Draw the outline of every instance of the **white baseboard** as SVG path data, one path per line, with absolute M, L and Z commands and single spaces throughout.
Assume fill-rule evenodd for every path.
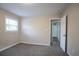
M 23 42 L 18 42 L 20 43 L 15 43 L 8 46 L 4 48 L 0 49 L 0 52 L 9 48 L 16 45 L 16 44 L 23 43 L 31 44 L 38 45 L 49 46 L 51 45 L 47 44 L 39 44 L 35 43 Z
M 48 44 L 40 44 L 34 43 L 24 42 L 20 42 L 23 43 L 31 44 L 38 45 L 49 46 L 51 45 Z
M 0 52 L 9 48 L 19 43 L 15 43 L 13 44 L 12 44 L 4 48 L 0 49 Z

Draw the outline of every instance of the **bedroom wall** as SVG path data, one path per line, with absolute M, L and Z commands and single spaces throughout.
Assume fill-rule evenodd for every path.
M 22 29 L 21 28 L 22 32 L 21 39 L 20 41 L 24 43 L 34 44 L 41 45 L 45 45 L 49 46 L 50 44 L 50 31 L 51 27 L 50 24 L 51 26 L 50 20 L 53 18 L 59 18 L 57 14 L 56 16 L 39 16 L 31 17 L 23 18 L 22 21 L 21 25 Z
M 71 4 L 64 13 L 63 15 L 67 14 L 68 16 L 68 38 L 67 51 L 68 49 L 67 53 L 70 55 L 75 56 L 79 55 L 79 45 L 78 47 L 79 43 L 79 4 Z
M 19 35 L 18 36 L 18 31 L 7 31 L 9 32 L 5 31 L 5 16 L 9 16 L 9 17 L 13 18 L 13 19 L 18 21 L 19 19 L 19 17 L 15 15 L 4 10 L 0 9 L 0 51 L 1 51 L 17 43 L 18 43 L 18 39 Z

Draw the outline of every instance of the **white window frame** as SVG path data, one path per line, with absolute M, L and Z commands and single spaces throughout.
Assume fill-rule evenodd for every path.
M 5 31 L 18 31 L 18 21 L 17 20 L 10 17 L 5 17 Z M 15 27 L 16 29 L 11 29 L 11 27 L 10 27 L 10 29 L 9 29 L 9 26 L 12 26 Z M 11 24 L 11 23 L 9 23 L 11 21 L 15 22 L 16 24 Z M 8 18 L 9 20 L 7 20 Z M 9 21 L 9 20 L 11 20 Z M 8 21 L 8 23 L 7 22 Z M 7 28 L 8 28 L 8 29 Z

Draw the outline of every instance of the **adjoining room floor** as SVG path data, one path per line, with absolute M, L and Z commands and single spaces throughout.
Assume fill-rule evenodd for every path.
M 53 39 L 52 44 L 54 46 L 60 46 L 60 42 L 59 42 L 58 38 L 54 37 L 52 37 L 52 41 Z
M 21 43 L 19 44 L 18 44 L 12 47 L 1 52 L 0 51 L 0 56 L 67 56 L 62 50 L 60 47 L 56 46 L 51 46 L 53 47 L 45 46 L 37 45 L 27 44 Z

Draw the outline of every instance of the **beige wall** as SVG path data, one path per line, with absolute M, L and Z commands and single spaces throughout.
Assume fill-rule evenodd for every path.
M 22 21 L 22 31 L 21 42 L 32 44 L 43 45 L 50 45 L 50 25 L 51 23 L 50 22 L 51 18 L 59 18 L 56 16 L 52 17 L 54 16 L 38 16 L 34 17 L 24 18 Z
M 12 18 L 17 20 L 18 22 L 19 17 L 13 14 L 8 12 L 1 9 L 0 10 L 0 51 L 3 50 L 8 47 L 15 44 L 16 43 L 18 43 L 18 39 L 19 35 L 18 37 L 18 31 L 12 32 L 6 32 L 5 29 L 5 16 L 8 16 Z
M 79 55 L 79 45 L 78 47 L 79 43 L 79 4 L 71 4 L 67 10 L 66 9 L 65 14 L 68 14 L 68 46 L 67 44 L 68 48 L 67 46 L 68 50 L 68 54 L 71 55 Z M 64 15 L 64 14 L 63 13 L 63 15 Z

